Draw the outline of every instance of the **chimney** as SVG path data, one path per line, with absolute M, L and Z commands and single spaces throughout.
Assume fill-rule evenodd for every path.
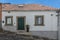
M 20 8 L 23 8 L 24 6 L 25 5 L 21 4 L 17 6 Z

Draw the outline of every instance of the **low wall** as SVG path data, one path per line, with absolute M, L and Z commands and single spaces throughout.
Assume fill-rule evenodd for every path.
M 31 31 L 32 35 L 34 35 L 42 37 L 46 37 L 52 39 L 57 39 L 57 31 Z

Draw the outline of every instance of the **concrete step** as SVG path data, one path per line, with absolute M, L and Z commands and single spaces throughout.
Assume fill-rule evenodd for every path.
M 17 35 L 19 35 L 25 39 L 33 39 L 33 37 L 30 32 L 26 32 L 22 33 L 17 33 Z
M 32 36 L 31 33 L 32 32 L 22 32 L 20 31 L 16 33 L 16 34 L 28 36 Z

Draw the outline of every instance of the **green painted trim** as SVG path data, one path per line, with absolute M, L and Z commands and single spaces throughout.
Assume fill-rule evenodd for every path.
M 18 31 L 18 18 L 22 18 L 20 17 L 24 18 L 24 27 L 25 29 L 23 30 L 19 30 L 22 31 L 26 31 L 26 27 L 25 24 L 26 26 L 26 16 L 16 16 L 17 21 L 16 19 L 17 24 L 16 22 L 17 26 L 16 24 L 17 28 Z

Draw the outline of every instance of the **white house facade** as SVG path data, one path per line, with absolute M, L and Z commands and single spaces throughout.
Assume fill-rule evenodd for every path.
M 29 26 L 29 31 L 32 35 L 38 35 L 38 36 L 42 36 L 42 37 L 49 37 L 49 38 L 54 38 L 55 39 L 57 38 L 57 16 L 56 15 L 57 15 L 56 10 L 54 9 L 53 10 L 51 8 L 50 9 L 48 8 L 43 10 L 43 9 L 41 9 L 39 10 L 40 7 L 39 8 L 35 7 L 36 9 L 33 10 L 32 8 L 35 8 L 33 6 L 31 6 L 31 3 L 30 6 L 28 6 L 28 7 L 26 6 L 27 8 L 32 7 L 30 10 L 27 9 L 25 10 L 25 9 L 23 9 L 23 6 L 19 6 L 20 10 L 16 7 L 17 9 L 14 9 L 14 7 L 13 8 L 11 8 L 12 6 L 7 8 L 6 6 L 7 10 L 4 9 L 2 10 L 2 28 L 3 28 L 3 30 L 12 31 L 12 32 L 21 32 L 22 31 L 22 32 L 26 32 L 27 31 L 27 27 L 26 27 L 28 25 Z M 8 6 L 12 4 L 6 4 L 6 5 L 8 5 Z M 5 4 L 4 4 L 5 5 Z M 45 7 L 46 8 L 46 7 Z M 10 9 L 9 8 L 10 8 Z M 18 10 L 17 9 L 18 9 Z M 23 9 L 23 10 L 22 10 Z

